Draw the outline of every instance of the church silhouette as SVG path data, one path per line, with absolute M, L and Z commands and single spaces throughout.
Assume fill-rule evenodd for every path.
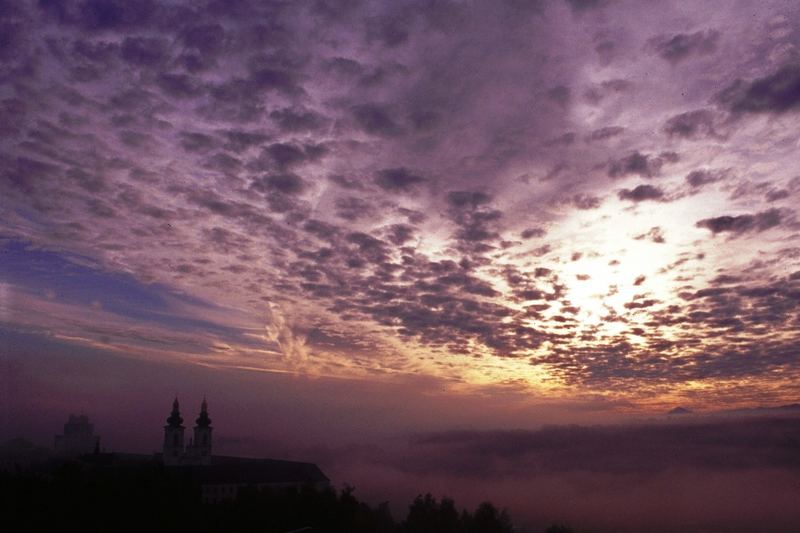
M 330 482 L 317 465 L 312 463 L 262 458 L 251 458 L 217 455 L 212 455 L 212 421 L 208 412 L 208 403 L 204 397 L 194 426 L 192 437 L 185 443 L 185 428 L 177 396 L 164 426 L 164 437 L 161 452 L 150 455 L 119 452 L 105 452 L 100 449 L 100 437 L 93 434 L 94 427 L 86 415 L 71 415 L 64 427 L 64 434 L 55 436 L 55 452 L 64 457 L 71 457 L 91 468 L 121 472 L 127 469 L 153 466 L 164 469 L 169 476 L 191 481 L 200 488 L 203 502 L 212 503 L 235 499 L 242 488 L 246 487 L 271 490 L 311 486 L 317 489 L 323 489 L 330 486 Z
M 173 401 L 171 412 L 166 420 L 162 453 L 156 455 L 163 465 L 178 475 L 189 477 L 201 486 L 202 501 L 210 503 L 234 499 L 242 487 L 253 487 L 259 489 L 270 489 L 309 486 L 321 489 L 329 486 L 329 481 L 316 464 L 272 459 L 260 459 L 212 455 L 212 430 L 207 401 L 204 397 L 193 431 L 193 436 L 184 447 L 185 428 L 181 414 L 179 401 L 177 397 Z
M 166 420 L 167 424 L 164 428 L 164 438 L 162 458 L 164 466 L 191 465 L 211 465 L 212 433 L 211 420 L 208 414 L 207 400 L 204 398 L 201 405 L 201 410 L 193 430 L 193 437 L 189 442 L 188 446 L 184 447 L 184 428 L 177 396 L 173 402 L 171 414 Z

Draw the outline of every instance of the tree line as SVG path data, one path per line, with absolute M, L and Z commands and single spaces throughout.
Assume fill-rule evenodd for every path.
M 451 498 L 437 499 L 430 494 L 419 495 L 409 506 L 404 520 L 395 520 L 387 502 L 374 506 L 358 500 L 352 487 L 317 489 L 310 487 L 276 490 L 260 490 L 254 487 L 241 487 L 233 500 L 214 504 L 202 503 L 200 486 L 188 479 L 172 475 L 160 466 L 139 466 L 135 468 L 89 469 L 79 463 L 66 463 L 47 473 L 28 471 L 0 471 L 0 511 L 10 531 L 51 531 L 78 528 L 83 531 L 190 531 L 195 532 L 324 533 L 511 533 L 515 531 L 510 515 L 486 501 L 472 511 L 458 508 Z M 570 529 L 553 526 L 547 533 L 569 533 Z

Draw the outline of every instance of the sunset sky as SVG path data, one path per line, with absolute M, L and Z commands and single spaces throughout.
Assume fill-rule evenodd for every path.
M 234 400 L 216 407 L 234 413 L 250 394 L 287 406 L 298 425 L 328 427 L 331 413 L 348 413 L 351 434 L 362 423 L 407 430 L 445 428 L 444 417 L 464 426 L 530 427 L 555 420 L 590 421 L 623 414 L 650 415 L 681 405 L 700 411 L 787 404 L 800 398 L 800 150 L 800 5 L 789 1 L 498 0 L 494 1 L 160 1 L 43 0 L 0 2 L 0 317 L 6 433 L 34 428 L 45 434 L 70 411 L 96 412 L 110 433 L 125 434 L 100 404 L 120 406 L 142 401 L 152 409 L 156 442 L 173 394 L 186 392 L 192 410 L 202 394 Z
M 2 91 L 3 327 L 130 356 L 213 366 L 382 380 L 409 373 L 440 378 L 453 387 L 503 383 L 549 397 L 589 392 L 643 402 L 778 402 L 797 394 L 800 280 L 800 225 L 792 208 L 800 190 L 798 167 L 800 92 L 798 8 L 786 2 L 645 3 L 641 2 L 211 2 L 202 9 L 188 2 L 39 2 L 37 6 L 14 2 L 3 6 Z

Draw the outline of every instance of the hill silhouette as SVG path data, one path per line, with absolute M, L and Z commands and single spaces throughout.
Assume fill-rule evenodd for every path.
M 405 520 L 395 521 L 387 503 L 373 507 L 357 499 L 351 486 L 343 489 L 305 487 L 285 489 L 240 488 L 234 499 L 217 504 L 203 503 L 199 485 L 188 475 L 182 475 L 182 469 L 168 469 L 157 463 L 107 467 L 79 460 L 45 462 L 34 468 L 17 464 L 12 468 L 0 469 L 0 498 L 13 522 L 10 531 L 46 531 L 79 528 L 84 532 L 103 531 L 140 532 L 184 529 L 199 532 L 217 531 L 279 533 L 295 531 L 346 533 L 512 533 L 514 529 L 508 513 L 485 501 L 473 511 L 457 508 L 455 502 L 447 497 L 439 500 L 428 494 L 418 496 L 410 505 Z

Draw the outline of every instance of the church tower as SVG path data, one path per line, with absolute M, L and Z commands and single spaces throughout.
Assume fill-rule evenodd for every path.
M 184 451 L 184 431 L 183 420 L 180 414 L 177 396 L 173 403 L 171 414 L 167 419 L 167 424 L 164 428 L 163 463 L 166 465 L 177 465 L 181 463 L 182 458 Z
M 194 428 L 193 447 L 193 454 L 196 460 L 200 464 L 207 465 L 211 463 L 211 443 L 212 431 L 211 422 L 207 410 L 207 402 L 204 397 L 201 407 L 201 412 L 196 420 L 196 424 Z

